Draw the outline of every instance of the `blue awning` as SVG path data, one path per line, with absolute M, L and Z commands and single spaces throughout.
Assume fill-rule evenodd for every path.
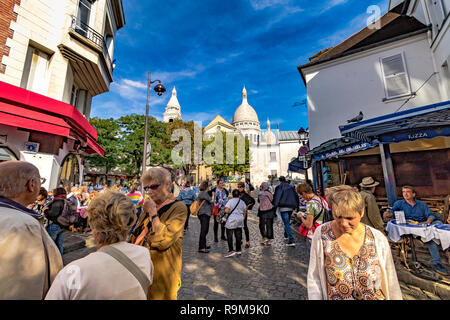
M 314 154 L 313 157 L 314 160 L 317 161 L 323 160 L 344 155 L 361 151 L 372 148 L 378 145 L 378 142 L 359 142 L 354 144 L 343 147 L 328 151 L 318 154 Z
M 407 140 L 413 141 L 419 139 L 432 138 L 440 136 L 450 136 L 450 100 L 436 104 L 420 107 L 367 120 L 339 127 L 340 131 L 343 136 L 350 137 L 366 142 L 370 143 L 376 140 L 382 143 L 386 143 L 399 142 Z

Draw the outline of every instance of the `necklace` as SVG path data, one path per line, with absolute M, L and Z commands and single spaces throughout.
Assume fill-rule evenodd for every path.
M 358 288 L 354 273 L 353 266 L 353 260 L 352 263 L 352 276 L 353 290 L 352 295 L 355 300 L 363 300 L 363 294 L 361 290 L 361 289 Z M 357 277 L 359 272 L 361 259 L 358 252 L 358 255 L 353 258 L 352 260 L 356 258 L 358 258 L 358 263 L 356 273 Z M 361 248 L 362 249 L 365 245 L 367 230 L 365 226 L 365 230 L 363 244 Z

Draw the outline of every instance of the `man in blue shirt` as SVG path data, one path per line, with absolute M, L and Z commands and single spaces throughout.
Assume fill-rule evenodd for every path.
M 415 199 L 416 195 L 413 187 L 409 186 L 404 186 L 402 189 L 403 200 L 399 200 L 395 202 L 390 212 L 385 212 L 385 218 L 392 217 L 396 211 L 403 211 L 405 215 L 405 220 L 413 220 L 419 222 L 423 225 L 429 225 L 442 224 L 431 211 L 427 205 L 423 202 Z M 432 240 L 425 243 L 430 253 L 435 271 L 446 276 L 448 271 L 443 267 L 440 256 L 438 245 Z

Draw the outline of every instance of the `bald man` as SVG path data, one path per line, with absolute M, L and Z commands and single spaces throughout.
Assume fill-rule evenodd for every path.
M 39 170 L 30 163 L 22 161 L 7 161 L 0 163 L 0 300 L 8 300 L 12 299 L 23 300 L 43 300 L 49 288 L 56 275 L 63 267 L 62 259 L 58 249 L 46 231 L 34 216 L 34 212 L 26 207 L 35 202 L 41 186 L 41 181 Z

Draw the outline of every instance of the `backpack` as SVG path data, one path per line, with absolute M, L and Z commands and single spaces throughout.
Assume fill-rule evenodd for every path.
M 193 216 L 198 216 L 198 213 L 200 209 L 203 205 L 206 200 L 205 201 L 204 199 L 200 205 L 198 200 L 195 200 L 190 206 L 190 214 Z
M 62 199 L 64 200 L 64 206 L 62 211 L 60 215 L 57 217 L 56 222 L 62 226 L 67 227 L 74 224 L 78 222 L 79 218 L 79 215 L 77 211 L 76 204 L 75 204 L 71 201 L 66 199 Z

